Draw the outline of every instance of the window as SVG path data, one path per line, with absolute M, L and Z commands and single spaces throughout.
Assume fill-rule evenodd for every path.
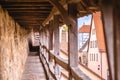
M 95 60 L 95 53 L 94 55 L 94 62 Z
M 90 45 L 91 48 L 93 48 L 93 41 L 90 41 L 91 44 Z
M 93 49 L 94 47 L 94 40 L 93 42 Z
M 96 32 L 95 29 L 96 28 L 92 29 L 92 35 L 95 35 Z
M 98 44 L 97 45 L 97 40 L 92 40 L 94 41 L 90 41 L 90 48 L 97 48 Z
M 91 53 L 90 55 L 90 62 L 91 60 Z
M 90 48 L 92 48 L 92 41 L 90 41 Z
M 96 53 L 96 61 L 98 61 L 98 53 Z
M 98 45 L 97 44 L 97 40 L 95 40 L 95 47 L 96 49 Z
M 92 55 L 92 62 L 93 60 L 93 53 Z

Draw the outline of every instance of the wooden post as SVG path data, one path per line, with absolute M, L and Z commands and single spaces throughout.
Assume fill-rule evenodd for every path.
M 112 4 L 113 4 L 112 0 L 106 1 L 108 0 L 104 0 L 103 2 L 102 0 L 102 13 L 103 19 L 102 17 L 103 21 L 104 30 L 105 38 L 106 47 L 107 51 L 106 49 L 107 53 L 108 61 L 110 72 L 110 78 L 111 80 L 115 80 L 115 76 L 114 73 L 115 75 L 114 71 L 115 73 L 114 68 L 114 64 L 115 66 L 114 59 L 114 33 L 113 29 L 114 31 L 113 24 L 113 8 Z
M 113 0 L 114 2 L 114 19 L 113 17 L 114 21 L 113 19 L 114 23 L 114 37 L 115 35 L 114 40 L 115 38 L 114 46 L 115 52 L 114 52 L 115 66 L 115 80 L 120 80 L 120 62 L 119 64 L 120 58 L 120 1 L 118 0 Z
M 55 15 L 54 18 L 54 54 L 59 55 L 59 15 Z M 55 64 L 55 74 L 58 79 L 59 80 L 59 65 L 57 64 Z
M 53 21 L 54 20 L 50 21 L 49 32 L 49 50 L 52 50 L 53 48 Z
M 69 25 L 68 26 L 68 46 L 69 60 L 69 66 L 72 67 L 77 67 L 78 65 L 78 39 L 77 26 L 77 7 L 75 3 L 72 3 L 68 4 L 68 10 L 69 16 L 73 17 L 73 19 L 74 19 L 76 23 Z M 72 79 L 71 75 L 72 77 L 71 70 L 69 76 L 70 79 L 68 80 L 72 80 Z
M 57 55 L 59 55 L 59 15 L 55 15 L 54 18 L 54 53 Z
M 111 71 L 110 76 L 110 80 L 120 80 L 120 63 L 119 65 L 120 57 L 120 10 L 119 12 L 120 6 L 120 1 L 118 0 L 108 0 L 110 1 L 105 0 L 103 1 L 102 2 L 102 6 L 104 25 L 105 34 L 107 46 L 108 56 L 110 68 L 110 73 Z

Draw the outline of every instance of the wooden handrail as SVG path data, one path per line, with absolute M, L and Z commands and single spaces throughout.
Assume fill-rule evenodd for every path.
M 43 48 L 45 48 L 47 52 L 48 52 L 50 57 L 55 60 L 55 62 L 61 66 L 68 71 L 69 69 L 68 64 L 68 60 L 65 60 L 58 56 L 49 51 L 44 45 Z
M 47 72 L 47 70 L 49 70 L 49 71 L 52 77 L 56 80 L 57 80 L 57 79 L 54 73 L 52 72 L 52 70 L 50 69 L 49 63 L 47 62 L 47 60 L 46 60 L 45 56 L 41 53 L 39 56 L 41 58 L 41 55 L 42 57 L 44 59 L 47 66 L 45 66 L 45 64 L 43 63 L 43 66 L 46 69 L 46 72 Z M 48 75 L 48 72 L 47 75 Z M 48 67 L 46 68 L 46 67 Z M 42 59 L 41 59 L 42 60 Z M 43 62 L 43 61 L 42 61 Z M 48 68 L 48 69 L 47 69 Z
M 68 76 L 67 76 L 62 72 L 61 71 L 61 75 L 68 79 Z
M 52 59 L 54 59 L 55 63 L 60 65 L 62 67 L 68 71 L 71 71 L 72 75 L 75 79 L 76 80 L 83 80 L 81 79 L 87 80 L 85 79 L 89 80 L 89 79 L 85 74 L 81 73 L 79 69 L 77 68 L 79 67 L 73 68 L 68 65 L 68 59 L 67 61 L 63 61 L 65 60 L 63 59 L 57 55 L 56 55 L 51 52 L 43 45 L 42 48 L 46 49 L 46 52 L 50 55 L 48 56 Z
M 45 73 L 46 79 L 49 79 L 48 73 L 42 60 L 39 54 L 39 58 L 41 62 Z
M 94 75 L 98 78 L 102 80 L 106 80 L 104 78 L 100 78 L 102 77 L 100 76 L 87 67 L 80 62 L 79 61 L 79 65 L 83 67 Z M 64 53 L 64 54 L 68 56 L 68 53 L 64 52 L 61 48 L 60 51 Z

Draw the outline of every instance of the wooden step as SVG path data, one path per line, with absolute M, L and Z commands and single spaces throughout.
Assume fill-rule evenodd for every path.
M 44 70 L 41 63 L 39 59 L 39 56 L 28 56 L 28 59 L 27 57 L 26 63 L 24 67 L 24 71 L 22 77 L 22 79 L 20 80 L 46 80 L 45 73 L 44 75 Z M 31 52 L 31 54 L 32 54 L 32 53 Z

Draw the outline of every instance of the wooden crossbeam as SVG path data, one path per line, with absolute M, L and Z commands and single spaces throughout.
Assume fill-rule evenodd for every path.
M 21 7 L 23 8 L 17 7 L 12 8 L 10 7 L 6 7 L 7 10 L 11 10 L 14 11 L 12 10 L 19 11 L 17 10 L 22 11 L 45 11 L 43 10 L 51 11 L 51 7 Z
M 23 14 L 28 13 L 32 13 L 30 14 L 34 13 L 38 13 L 42 14 L 46 13 L 50 13 L 50 10 L 29 10 L 25 9 L 27 10 L 21 10 L 18 9 L 14 10 L 8 10 L 9 12 L 13 12 L 17 13 L 15 12 L 21 13 L 25 13 Z
M 42 20 L 46 18 L 44 17 L 24 17 L 20 16 L 22 17 L 14 17 L 14 19 L 19 20 Z
M 48 13 L 43 13 L 45 14 L 39 13 L 34 13 L 36 12 L 31 13 L 27 12 L 23 13 L 15 12 L 17 13 L 11 12 L 8 13 L 13 16 L 48 16 L 50 14 Z M 31 15 L 31 14 L 32 14 L 33 15 Z
M 0 1 L 12 2 L 47 2 L 49 0 L 2 0 Z
M 53 6 L 48 2 L 12 2 L 4 1 L 0 1 L 0 5 L 1 4 L 5 7 L 10 6 L 8 7 L 12 7 L 15 6 L 13 7 L 21 6 L 19 7 L 25 6 L 29 7 L 34 6 Z
M 74 24 L 77 22 L 71 17 L 70 17 L 64 7 L 56 0 L 49 0 L 53 6 L 57 8 L 61 14 L 62 17 L 65 23 L 65 24 L 69 25 L 73 25 L 74 27 L 73 23 Z

